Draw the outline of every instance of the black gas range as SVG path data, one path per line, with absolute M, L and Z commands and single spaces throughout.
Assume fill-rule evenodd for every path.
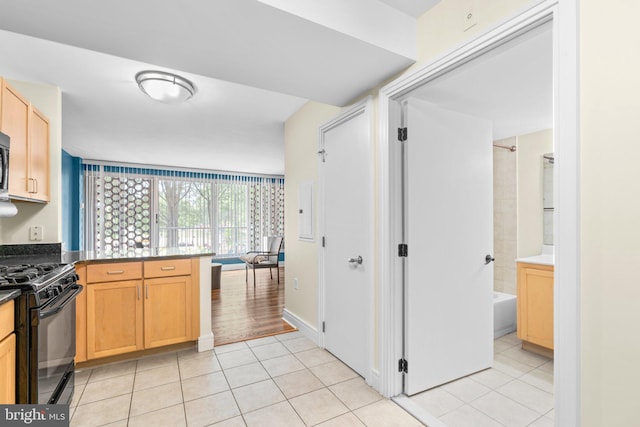
M 17 356 L 16 403 L 67 404 L 71 402 L 74 386 L 74 363 L 76 343 L 75 336 L 75 298 L 83 289 L 77 282 L 78 277 L 72 264 L 46 263 L 20 263 L 0 265 L 0 289 L 20 289 L 22 293 L 16 300 L 16 347 Z

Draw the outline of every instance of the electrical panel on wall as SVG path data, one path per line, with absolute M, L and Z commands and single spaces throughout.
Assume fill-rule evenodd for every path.
M 313 240 L 313 181 L 304 181 L 299 184 L 298 207 L 298 238 L 301 240 Z

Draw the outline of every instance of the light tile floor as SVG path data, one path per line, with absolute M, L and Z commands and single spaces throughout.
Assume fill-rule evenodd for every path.
M 516 426 L 553 427 L 553 407 L 554 403 L 553 388 L 553 360 L 521 349 L 521 342 L 514 333 L 501 337 L 494 341 L 494 364 L 492 368 L 410 397 L 416 403 L 450 427 Z
M 193 427 L 214 425 L 227 427 L 244 426 L 336 426 L 409 427 L 423 425 L 389 399 L 384 398 L 367 385 L 363 379 L 328 352 L 319 348 L 298 331 L 285 334 L 217 347 L 212 351 L 198 353 L 192 349 L 106 365 L 77 372 L 75 396 L 70 409 L 72 415 L 71 426 L 84 427 L 107 425 L 115 427 L 126 426 L 186 426 Z M 496 404 L 490 400 L 485 405 Z

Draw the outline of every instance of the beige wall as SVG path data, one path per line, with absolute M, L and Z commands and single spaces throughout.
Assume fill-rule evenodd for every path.
M 543 242 L 543 170 L 542 155 L 553 151 L 553 131 L 549 129 L 517 137 L 517 224 L 517 257 L 525 257 L 541 254 Z
M 639 425 L 640 416 L 639 394 L 637 385 L 640 381 L 640 341 L 637 334 L 640 329 L 640 280 L 637 268 L 640 263 L 640 144 L 638 140 L 638 124 L 640 116 L 640 57 L 638 50 L 640 35 L 636 19 L 640 14 L 640 1 L 584 1 L 580 2 L 580 189 L 581 241 L 580 245 L 581 331 L 581 359 L 582 425 L 586 427 Z
M 540 0 L 477 0 L 478 7 L 477 11 L 478 23 L 467 30 L 462 30 L 465 23 L 465 6 L 471 2 L 467 0 L 442 0 L 429 11 L 419 18 L 417 31 L 418 41 L 418 64 L 424 63 L 440 55 L 460 46 L 485 32 L 507 18 L 521 12 L 531 6 L 540 2 Z
M 50 182 L 51 200 L 48 204 L 24 202 L 15 202 L 18 212 L 16 216 L 9 218 L 0 218 L 0 244 L 51 243 L 57 243 L 61 241 L 62 228 L 61 211 L 61 130 L 62 115 L 61 90 L 57 87 L 48 85 L 9 80 L 10 84 L 47 116 L 50 121 Z M 29 242 L 29 226 L 38 225 L 43 226 L 43 242 Z
M 494 265 L 494 290 L 514 295 L 517 293 L 516 271 L 517 245 L 517 182 L 517 152 L 513 152 L 508 149 L 493 147 L 493 169 L 494 253 L 495 260 Z M 494 144 L 503 147 L 509 147 L 517 145 L 517 136 L 495 141 Z
M 339 113 L 341 108 L 309 101 L 288 119 L 285 125 L 285 229 L 286 264 L 285 295 L 286 309 L 316 329 L 318 322 L 318 239 L 317 230 L 318 194 L 317 190 L 318 180 L 318 143 L 319 127 Z M 299 183 L 310 180 L 314 186 L 313 202 L 314 206 L 313 224 L 314 241 L 298 240 L 298 193 Z M 299 289 L 294 289 L 294 278 L 298 281 Z

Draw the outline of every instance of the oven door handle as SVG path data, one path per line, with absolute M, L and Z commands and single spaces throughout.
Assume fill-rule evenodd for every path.
M 74 285 L 68 288 L 65 294 L 61 294 L 61 298 L 57 301 L 50 307 L 46 309 L 41 311 L 39 317 L 43 319 L 58 313 L 70 302 L 80 293 L 82 292 L 83 286 L 78 284 L 74 284 Z M 66 298 L 62 299 L 63 296 L 66 296 Z

